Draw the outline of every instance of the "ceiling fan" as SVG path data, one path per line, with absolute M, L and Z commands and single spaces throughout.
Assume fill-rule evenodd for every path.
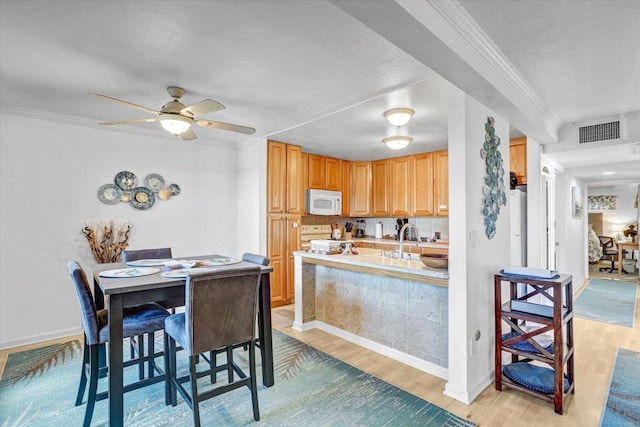
M 227 123 L 196 118 L 199 116 L 224 109 L 225 105 L 210 99 L 205 99 L 187 107 L 179 101 L 186 91 L 182 88 L 174 86 L 168 86 L 167 91 L 173 100 L 165 104 L 159 111 L 98 93 L 89 93 L 88 95 L 114 102 L 152 114 L 157 117 L 141 119 L 133 119 L 98 123 L 102 125 L 115 125 L 154 122 L 159 122 L 164 129 L 174 135 L 180 135 L 183 140 L 191 140 L 198 139 L 192 128 L 193 123 L 201 126 L 242 133 L 250 135 L 256 133 L 254 128 Z

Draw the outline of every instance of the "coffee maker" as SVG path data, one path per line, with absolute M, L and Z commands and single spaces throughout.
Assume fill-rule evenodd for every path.
M 356 220 L 357 225 L 356 223 L 357 228 L 355 236 L 357 238 L 364 238 L 365 236 L 365 231 L 366 225 L 365 220 L 361 219 L 360 220 Z

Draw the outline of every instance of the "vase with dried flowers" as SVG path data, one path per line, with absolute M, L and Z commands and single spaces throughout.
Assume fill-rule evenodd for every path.
M 94 259 L 98 263 L 109 263 L 120 262 L 122 259 L 122 252 L 127 248 L 132 226 L 127 222 L 107 221 L 103 222 L 88 223 L 84 225 L 82 232 L 86 237 Z

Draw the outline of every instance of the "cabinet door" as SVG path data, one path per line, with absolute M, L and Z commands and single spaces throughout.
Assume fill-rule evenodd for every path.
M 287 187 L 287 144 L 274 141 L 268 141 L 267 146 L 268 150 L 267 173 L 268 178 L 267 187 L 267 207 L 269 213 L 283 213 L 286 211 Z
M 390 160 L 387 159 L 372 161 L 372 178 L 373 176 L 372 188 L 373 192 L 372 197 L 372 216 L 389 216 L 389 194 Z
M 527 163 L 526 140 L 526 136 L 521 138 L 510 140 L 510 171 L 515 172 L 519 185 L 527 185 Z
M 390 183 L 388 189 L 390 204 L 390 216 L 409 216 L 411 211 L 410 206 L 410 193 L 411 187 L 410 183 L 412 179 L 411 175 L 411 157 L 404 157 L 394 158 L 390 159 Z
M 286 248 L 287 241 L 286 232 L 287 231 L 285 217 L 282 215 L 268 215 L 268 234 L 267 255 L 271 261 L 270 265 L 273 269 L 271 276 L 271 301 L 273 306 L 284 305 L 286 298 L 287 274 L 287 266 L 288 260 Z
M 301 146 L 287 145 L 287 206 L 286 213 L 301 214 L 303 209 L 304 203 L 302 185 L 302 179 L 301 175 L 302 169 L 302 151 Z
M 325 178 L 324 157 L 319 155 L 308 154 L 309 182 L 309 189 L 324 189 L 325 182 Z
M 325 169 L 324 181 L 326 190 L 335 191 L 342 191 L 343 185 L 343 161 L 339 159 L 328 157 L 324 159 Z
M 411 187 L 410 191 L 411 199 L 411 210 L 409 216 L 434 216 L 434 174 L 433 157 L 432 153 L 425 153 L 411 156 Z
M 343 167 L 342 204 L 342 216 L 349 216 L 350 208 L 351 177 L 350 170 L 350 162 L 346 160 L 342 161 Z
M 302 179 L 302 189 L 303 193 L 302 212 L 303 216 L 307 214 L 306 207 L 306 199 L 307 191 L 309 188 L 309 179 L 308 158 L 308 154 L 302 152 L 301 156 L 302 166 L 302 173 L 301 171 Z
M 293 253 L 296 251 L 301 250 L 299 234 L 300 217 L 295 216 L 291 216 L 286 219 L 287 245 L 286 252 L 287 250 L 287 268 L 285 294 L 287 304 L 288 303 L 293 303 L 295 294 L 294 287 L 295 282 L 294 271 L 294 257 Z
M 371 162 L 365 161 L 355 161 L 350 163 L 351 175 L 350 209 L 350 216 L 359 217 L 371 216 L 371 180 L 372 176 L 371 171 Z
M 449 199 L 448 176 L 448 153 L 447 149 L 442 151 L 433 152 L 435 169 L 435 200 L 436 216 L 448 216 L 449 210 Z

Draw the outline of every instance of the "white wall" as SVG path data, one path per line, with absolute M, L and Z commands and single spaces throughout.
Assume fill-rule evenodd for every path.
M 486 161 L 479 156 L 485 139 L 485 126 L 488 116 L 494 116 L 496 134 L 502 139 L 499 149 L 504 160 L 504 177 L 505 191 L 509 190 L 509 123 L 455 87 L 450 86 L 448 102 L 449 132 L 449 197 L 450 209 L 449 322 L 449 377 L 444 393 L 466 403 L 473 401 L 492 380 L 494 367 L 494 323 L 493 276 L 510 262 L 510 222 L 508 205 L 502 206 L 496 223 L 497 231 L 493 239 L 488 239 L 485 232 L 483 209 L 484 204 L 483 190 L 486 174 Z M 480 334 L 479 340 L 474 339 L 476 332 Z
M 543 205 L 544 195 L 542 190 L 541 157 L 541 145 L 531 138 L 527 138 L 527 171 L 528 175 L 527 184 L 527 266 L 534 268 L 543 268 L 546 264 L 541 257 L 542 251 L 542 243 L 544 226 L 543 217 Z
M 584 183 L 566 171 L 556 175 L 556 257 L 557 263 L 556 268 L 559 272 L 573 275 L 573 286 L 575 291 L 588 277 L 588 259 L 587 228 L 588 224 L 586 206 L 586 199 L 587 189 Z M 574 217 L 572 210 L 572 187 L 579 187 L 583 200 L 583 211 L 581 217 Z
M 87 269 L 93 261 L 81 230 L 83 223 L 98 220 L 120 220 L 134 223 L 129 248 L 171 246 L 176 257 L 210 253 L 237 255 L 237 221 L 236 146 L 201 140 L 187 142 L 160 134 L 139 134 L 77 122 L 51 121 L 48 117 L 20 116 L 2 110 L 0 114 L 0 347 L 4 348 L 80 332 L 80 318 L 77 298 L 67 271 L 66 262 L 76 259 Z M 170 183 L 177 183 L 182 191 L 180 195 L 167 201 L 159 201 L 148 211 L 137 210 L 126 204 L 104 205 L 97 197 L 97 190 L 102 185 L 113 181 L 114 175 L 123 170 L 133 171 L 141 181 L 147 173 L 159 173 Z

